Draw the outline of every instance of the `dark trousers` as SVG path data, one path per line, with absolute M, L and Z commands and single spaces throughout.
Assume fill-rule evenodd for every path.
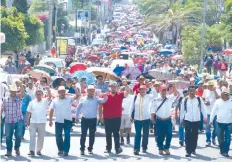
M 147 149 L 149 134 L 150 119 L 147 120 L 136 120 L 134 121 L 135 129 L 135 133 L 134 146 L 134 150 L 136 150 L 140 151 L 141 137 L 142 128 L 143 130 L 142 147 L 143 150 L 147 150 Z
M 81 134 L 80 143 L 81 147 L 80 150 L 84 151 L 85 149 L 85 144 L 87 133 L 88 129 L 89 131 L 89 145 L 88 150 L 91 151 L 92 151 L 95 139 L 96 126 L 97 120 L 96 118 L 87 119 L 87 118 L 82 117 L 81 124 Z
M 185 136 L 186 152 L 190 154 L 193 152 L 195 152 L 197 146 L 198 136 L 198 132 L 200 124 L 200 121 L 194 122 L 190 122 L 186 120 L 184 120 L 185 132 Z
M 4 130 L 5 126 L 5 116 L 3 119 L 1 116 L 1 142 L 2 144 L 2 139 L 4 135 L 5 131 L 4 132 L 5 128 Z
M 70 134 L 72 125 L 72 121 L 66 120 L 64 120 L 64 123 L 59 123 L 55 122 L 55 127 L 56 143 L 59 151 L 65 151 L 63 152 L 68 153 L 70 148 Z M 64 130 L 64 138 L 63 140 L 62 134 Z
M 218 124 L 218 136 L 220 151 L 223 154 L 224 153 L 228 154 L 230 148 L 231 138 L 231 131 L 232 127 L 231 124 L 219 123 Z
M 159 150 L 168 150 L 170 147 L 171 142 L 172 138 L 172 124 L 171 119 L 167 120 L 162 120 L 156 119 L 156 127 L 157 139 L 157 143 Z M 164 146 L 164 141 L 166 137 L 165 145 Z
M 110 151 L 112 148 L 112 132 L 114 137 L 115 148 L 116 152 L 120 147 L 119 138 L 119 136 L 120 138 L 119 133 L 121 122 L 121 118 L 104 118 L 105 128 L 106 138 L 106 142 L 107 144 L 106 149 Z

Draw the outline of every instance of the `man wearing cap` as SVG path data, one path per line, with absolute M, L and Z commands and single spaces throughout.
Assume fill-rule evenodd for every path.
M 166 85 L 161 85 L 160 90 L 160 97 L 154 100 L 151 105 L 151 119 L 152 123 L 156 123 L 156 129 L 157 143 L 159 151 L 160 156 L 161 155 L 163 154 L 163 150 L 167 155 L 170 155 L 170 151 L 169 150 L 171 142 L 172 136 L 172 128 L 171 111 L 172 105 L 178 94 L 178 93 L 174 85 L 173 86 L 174 93 L 172 94 L 167 95 L 167 89 Z M 164 141 L 166 137 L 166 141 L 164 146 Z
M 139 93 L 134 97 L 134 99 L 131 110 L 132 110 L 132 113 L 131 117 L 133 122 L 134 120 L 135 130 L 134 149 L 134 153 L 135 155 L 139 155 L 141 142 L 141 132 L 143 128 L 142 148 L 143 152 L 146 153 L 147 149 L 149 135 L 150 119 L 151 112 L 150 111 L 150 107 L 151 103 L 154 98 L 154 95 L 152 94 L 147 94 L 147 89 L 146 85 L 140 85 L 140 88 L 138 89 Z
M 52 95 L 49 87 L 46 87 L 47 93 L 48 91 L 48 96 L 47 98 L 43 98 L 43 90 L 41 89 L 37 89 L 35 92 L 35 99 L 30 102 L 28 107 L 27 110 L 27 117 L 26 124 L 27 122 L 27 127 L 29 127 L 30 139 L 29 151 L 30 151 L 28 155 L 33 156 L 35 155 L 36 137 L 36 132 L 37 134 L 37 151 L 36 149 L 37 155 L 41 155 L 41 151 L 43 147 L 44 140 L 45 134 L 45 128 L 47 120 L 47 116 L 46 118 L 47 113 L 47 109 L 51 101 Z
M 192 153 L 193 154 L 196 154 L 195 150 L 196 150 L 198 138 L 198 132 L 200 125 L 201 117 L 201 113 L 203 114 L 203 118 L 205 123 L 207 123 L 207 117 L 205 109 L 205 106 L 202 99 L 198 96 L 196 96 L 196 91 L 194 86 L 189 86 L 188 90 L 189 94 L 187 97 L 185 97 L 181 105 L 180 118 L 180 123 L 185 125 L 185 140 L 186 148 L 185 146 L 186 152 L 186 157 L 190 157 Z
M 140 83 L 134 85 L 133 90 L 134 93 L 138 94 L 139 93 L 139 89 L 141 85 L 145 85 L 144 81 L 145 83 L 145 79 L 143 75 L 139 75 L 141 76 L 136 80 Z
M 18 83 L 20 84 L 20 94 L 17 94 L 17 90 L 18 91 L 16 84 L 10 85 L 10 96 L 4 99 L 3 102 L 1 109 L 1 116 L 4 111 L 5 117 L 5 126 L 7 153 L 6 152 L 5 156 L 12 156 L 12 150 L 13 144 L 12 140 L 13 134 L 15 137 L 15 143 L 14 147 L 16 154 L 16 155 L 20 155 L 20 149 L 19 151 L 23 129 L 23 125 L 24 125 L 23 121 L 23 117 L 21 109 L 21 98 L 23 97 L 24 93 L 24 89 L 22 83 Z
M 71 106 L 74 101 L 79 98 L 80 95 L 78 90 L 75 88 L 74 87 L 75 92 L 75 96 L 73 97 L 66 97 L 66 90 L 64 86 L 60 86 L 58 89 L 58 97 L 53 100 L 50 106 L 49 123 L 49 124 L 52 128 L 53 123 L 52 120 L 54 111 L 55 109 L 55 118 L 56 116 L 55 123 L 55 129 L 56 141 L 58 149 L 58 155 L 64 154 L 62 155 L 67 156 L 68 156 L 69 151 L 70 147 L 70 135 L 72 124 L 72 115 Z M 62 133 L 64 129 L 64 139 L 63 141 Z
M 105 126 L 106 140 L 107 145 L 106 148 L 105 153 L 110 153 L 112 148 L 112 132 L 114 136 L 114 138 L 116 154 L 120 154 L 122 152 L 122 148 L 120 146 L 120 141 L 119 143 L 120 137 L 119 132 L 120 128 L 122 112 L 122 102 L 125 96 L 126 97 L 129 93 L 129 89 L 128 85 L 124 88 L 126 88 L 126 91 L 122 92 L 117 92 L 118 87 L 116 82 L 111 82 L 110 85 L 110 92 L 107 93 L 108 100 L 103 104 L 103 109 L 100 109 L 99 116 L 101 120 L 102 121 L 103 121 L 102 114 L 102 110 L 103 112 L 104 122 Z
M 76 115 L 76 122 L 77 124 L 80 113 L 82 113 L 81 126 L 81 137 L 80 141 L 81 149 L 80 147 L 81 153 L 81 155 L 84 155 L 85 145 L 86 138 L 88 129 L 89 129 L 89 145 L 88 150 L 89 154 L 93 154 L 93 152 L 92 152 L 95 139 L 96 126 L 97 120 L 97 115 L 98 105 L 101 104 L 105 103 L 107 101 L 107 97 L 106 94 L 102 94 L 104 98 L 100 98 L 95 96 L 95 89 L 94 85 L 89 85 L 87 88 L 87 96 L 84 97 L 80 99 L 79 106 L 78 104 Z
M 228 153 L 230 149 L 231 138 L 231 134 L 232 124 L 231 126 L 232 120 L 232 101 L 229 94 L 229 90 L 225 87 L 222 88 L 221 98 L 217 100 L 216 101 L 213 107 L 210 117 L 210 124 L 212 125 L 215 116 L 217 116 L 218 132 L 218 137 L 220 150 L 220 154 L 226 157 L 230 157 Z
M 216 116 L 213 123 L 214 129 L 211 135 L 211 129 L 209 124 L 210 122 L 210 117 L 211 111 L 213 107 L 216 100 L 216 99 L 220 98 L 220 97 L 217 92 L 215 86 L 214 88 L 214 83 L 213 81 L 209 81 L 208 84 L 208 89 L 204 90 L 204 92 L 202 98 L 206 106 L 207 116 L 206 134 L 206 141 L 207 145 L 205 146 L 211 146 L 211 136 L 212 138 L 212 142 L 215 146 L 216 145 L 215 141 L 216 135 L 217 137 L 216 131 L 217 133 L 216 127 L 217 129 L 216 120 Z

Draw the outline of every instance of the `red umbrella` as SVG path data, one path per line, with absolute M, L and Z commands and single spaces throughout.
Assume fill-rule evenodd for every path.
M 139 57 L 134 59 L 134 64 L 137 64 L 141 62 L 141 63 L 145 63 L 147 61 L 143 58 Z
M 232 54 L 232 49 L 225 49 L 224 52 L 226 54 Z
M 85 64 L 76 62 L 74 64 L 73 62 L 70 66 L 70 73 L 74 73 L 74 72 L 82 70 L 86 70 L 87 68 Z
M 89 61 L 93 61 L 100 60 L 100 58 L 96 55 L 90 55 L 88 58 Z

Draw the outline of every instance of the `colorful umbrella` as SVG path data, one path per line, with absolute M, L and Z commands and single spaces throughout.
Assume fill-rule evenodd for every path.
M 100 58 L 96 55 L 90 55 L 88 58 L 89 61 L 97 61 L 98 60 L 99 62 Z
M 95 84 L 95 82 L 96 82 L 94 77 L 90 72 L 84 71 L 76 71 L 73 75 L 72 73 L 72 78 L 77 77 L 78 80 L 80 80 L 84 78 L 86 78 L 86 84 L 90 85 L 91 84 Z
M 96 67 L 90 67 L 92 68 L 87 68 L 89 69 L 85 70 L 91 73 L 96 76 L 100 75 L 104 77 L 103 78 L 110 80 L 116 81 L 119 80 L 118 76 L 110 69 L 106 68 Z
M 134 59 L 134 64 L 143 63 L 147 62 L 146 61 L 144 58 L 138 57 Z
M 159 52 L 161 55 L 169 55 L 174 53 L 172 50 L 164 49 Z
M 225 49 L 224 52 L 226 54 L 232 54 L 232 49 Z
M 85 64 L 83 63 L 82 63 L 75 62 L 71 64 L 70 67 L 70 73 L 74 73 L 74 72 L 82 70 L 86 70 L 87 68 Z
M 183 56 L 181 55 L 175 55 L 171 58 L 174 60 L 178 60 L 183 59 Z
M 33 78 L 39 80 L 44 77 L 46 77 L 48 81 L 51 81 L 51 79 L 50 75 L 46 72 L 41 70 L 36 69 L 34 70 L 29 72 L 29 75 Z
M 51 75 L 49 76 L 54 76 L 56 74 L 56 70 L 52 67 L 48 65 L 44 64 L 42 64 L 35 66 L 33 69 L 37 70 L 35 69 L 40 70 L 46 72 L 49 74 Z

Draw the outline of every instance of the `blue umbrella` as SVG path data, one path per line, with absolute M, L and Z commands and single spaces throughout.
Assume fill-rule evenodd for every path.
M 120 49 L 121 50 L 125 50 L 128 49 L 124 46 L 121 46 Z
M 91 84 L 95 84 L 96 81 L 93 75 L 90 73 L 86 71 L 78 71 L 72 74 L 72 78 L 77 77 L 77 78 L 79 81 L 84 78 L 86 78 L 86 84 L 90 85 Z
M 104 51 L 105 52 L 101 52 L 97 53 L 101 55 L 101 56 L 105 56 L 110 54 L 109 53 Z
M 164 49 L 159 52 L 161 55 L 168 55 L 173 54 L 173 51 L 172 50 Z
M 121 66 L 117 66 L 119 67 L 115 67 L 115 69 L 113 71 L 116 75 L 120 77 L 121 75 L 121 73 L 124 69 L 125 71 L 125 68 Z

